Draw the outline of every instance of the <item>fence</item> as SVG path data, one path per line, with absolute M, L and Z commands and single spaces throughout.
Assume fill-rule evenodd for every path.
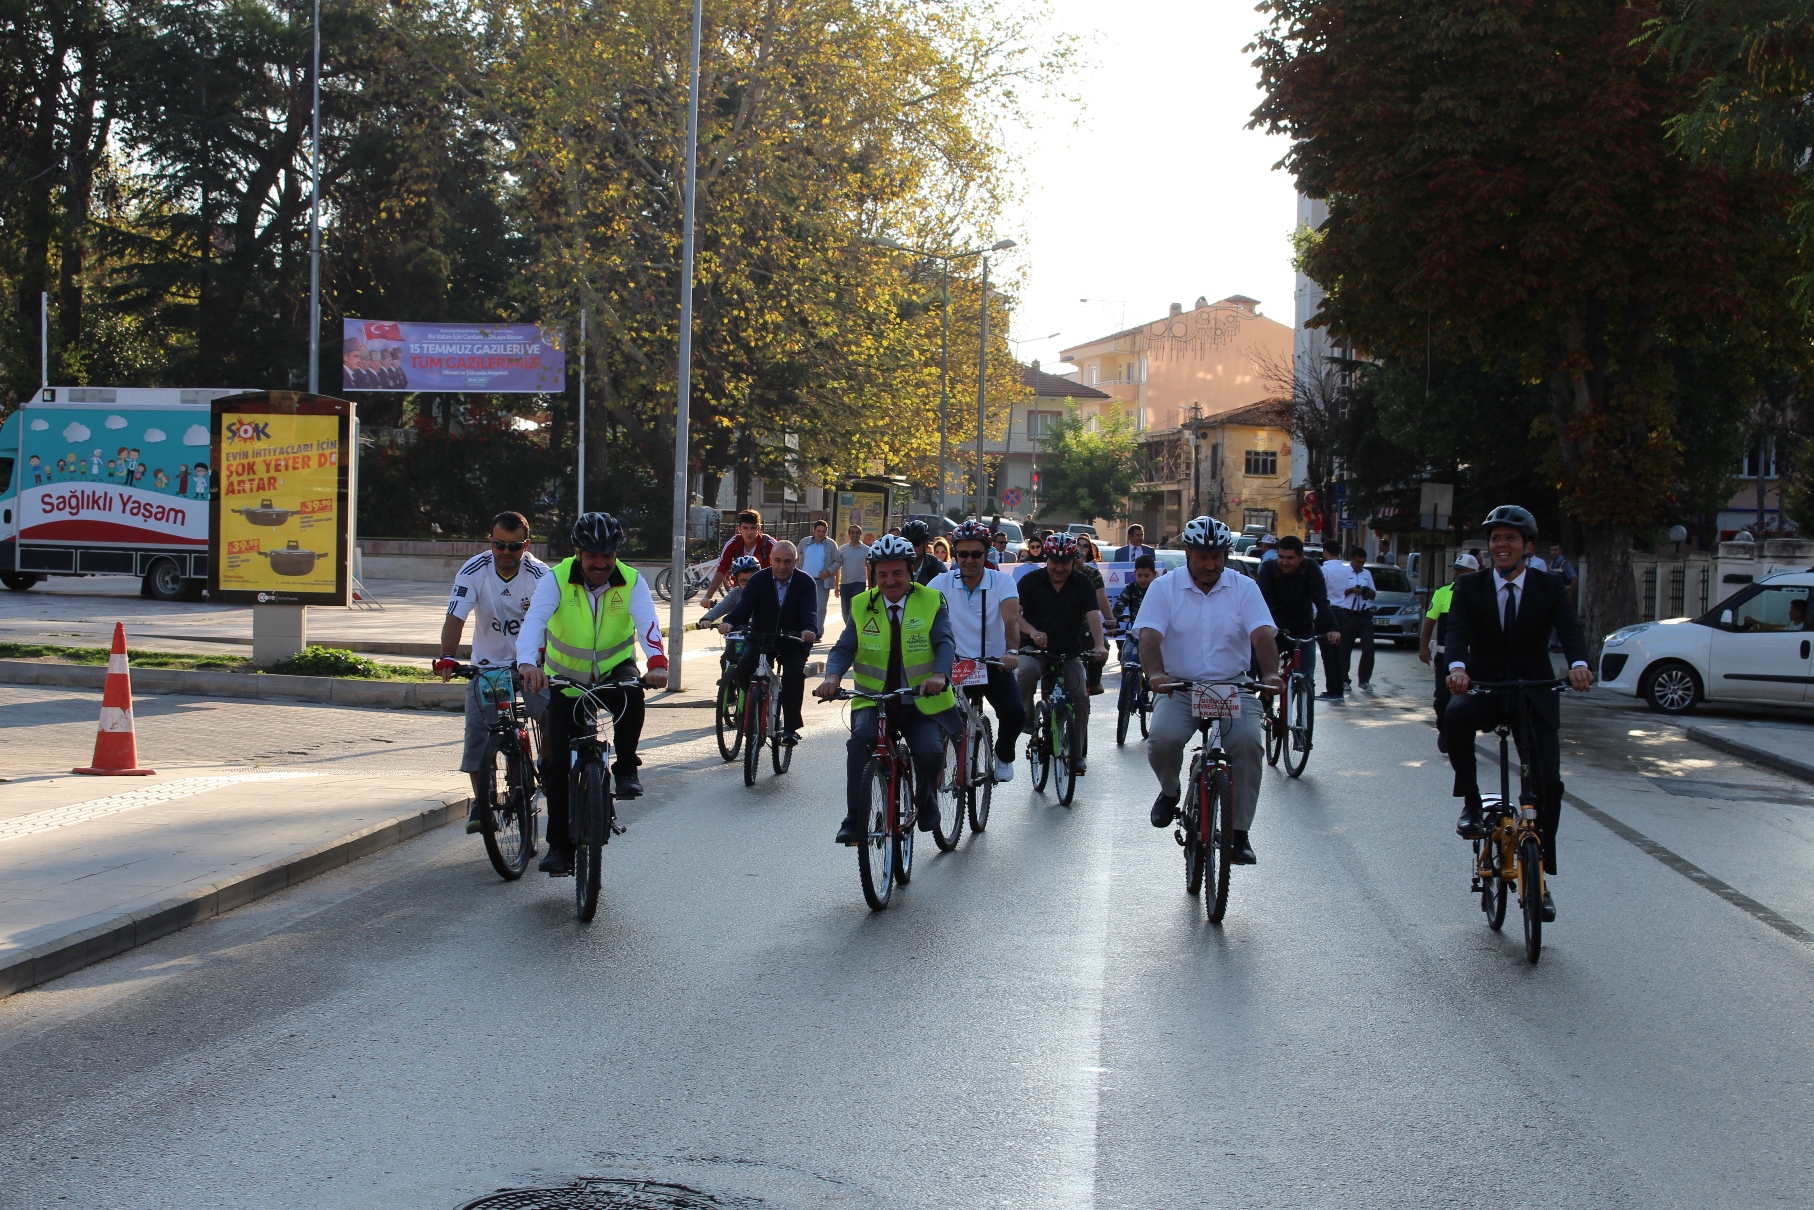
M 1633 553 L 1633 571 L 1636 580 L 1640 621 L 1650 621 L 1703 614 L 1723 595 L 1715 580 L 1714 558 L 1705 552 L 1690 552 L 1680 555 Z

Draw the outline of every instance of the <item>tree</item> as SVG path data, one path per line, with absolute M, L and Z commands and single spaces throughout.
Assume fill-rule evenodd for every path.
M 1793 345 L 1793 326 L 1782 303 L 1798 262 L 1786 228 L 1794 183 L 1777 168 L 1690 161 L 1671 146 L 1666 122 L 1690 104 L 1700 79 L 1636 44 L 1653 9 L 1616 0 L 1407 0 L 1268 0 L 1272 24 L 1256 43 L 1267 96 L 1254 122 L 1294 140 L 1287 162 L 1307 195 L 1328 200 L 1330 218 L 1303 241 L 1302 266 L 1328 292 L 1317 318 L 1369 357 L 1489 359 L 1546 388 L 1548 431 L 1563 508 L 1581 522 L 1587 563 L 1583 599 L 1588 632 L 1596 637 L 1637 616 L 1630 557 L 1634 534 L 1663 515 L 1683 461 L 1669 348 L 1717 347 L 1735 364 L 1758 374 Z
M 1073 518 L 1087 522 L 1099 518 L 1113 520 L 1128 516 L 1128 497 L 1136 480 L 1136 441 L 1132 424 L 1116 407 L 1105 414 L 1093 425 L 1072 406 L 1049 428 L 1039 453 L 1041 515 Z

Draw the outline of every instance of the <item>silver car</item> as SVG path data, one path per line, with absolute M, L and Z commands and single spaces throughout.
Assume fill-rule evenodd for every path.
M 1372 603 L 1375 639 L 1389 640 L 1396 646 L 1403 648 L 1416 647 L 1420 634 L 1424 611 L 1419 604 L 1413 584 L 1403 568 L 1385 564 L 1367 564 L 1366 568 L 1372 574 L 1377 594 Z

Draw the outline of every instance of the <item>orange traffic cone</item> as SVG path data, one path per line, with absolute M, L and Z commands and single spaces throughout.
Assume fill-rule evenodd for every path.
M 91 767 L 72 769 L 75 774 L 136 776 L 155 774 L 155 769 L 137 767 L 137 760 L 125 635 L 122 623 L 116 623 L 105 684 L 96 743 Z

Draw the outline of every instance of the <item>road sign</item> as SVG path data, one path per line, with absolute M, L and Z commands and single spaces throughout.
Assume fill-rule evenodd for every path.
M 1022 493 L 1018 487 L 1009 487 L 1003 492 L 1002 499 L 1003 506 L 1009 508 L 1016 508 L 1022 503 Z

